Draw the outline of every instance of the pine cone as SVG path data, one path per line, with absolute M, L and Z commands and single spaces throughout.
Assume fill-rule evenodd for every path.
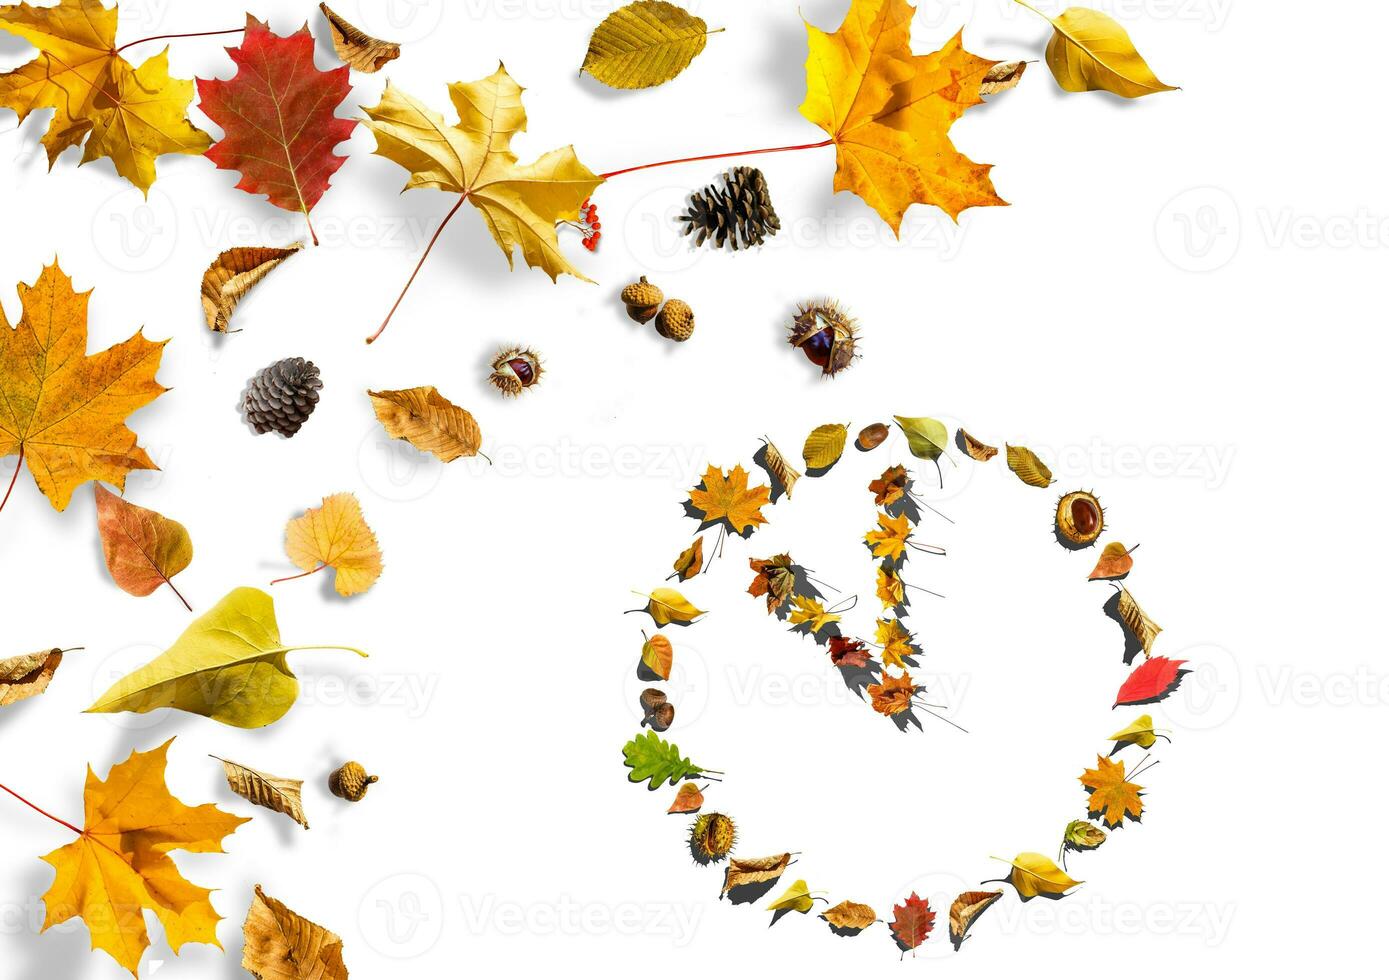
M 370 785 L 378 781 L 379 777 L 374 775 L 368 775 L 364 767 L 359 762 L 349 761 L 334 771 L 329 778 L 329 788 L 334 795 L 352 802 L 360 801 L 365 795 Z
M 298 356 L 278 361 L 261 370 L 252 380 L 247 388 L 243 403 L 247 419 L 260 435 L 272 430 L 292 438 L 312 413 L 317 404 L 322 383 L 318 368 L 311 362 Z
M 765 237 L 774 235 L 780 228 L 780 222 L 772 205 L 764 175 L 756 168 L 739 166 L 723 174 L 724 187 L 712 184 L 691 196 L 690 210 L 678 219 L 686 223 L 685 235 L 697 233 L 696 247 L 708 240 L 714 241 L 714 247 L 723 247 L 727 242 L 735 250 L 763 244 Z

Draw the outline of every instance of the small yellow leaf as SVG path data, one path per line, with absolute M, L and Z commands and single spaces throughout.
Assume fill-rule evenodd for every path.
M 810 624 L 812 633 L 817 633 L 825 627 L 842 619 L 839 615 L 827 612 L 821 602 L 813 598 L 807 596 L 795 595 L 792 600 L 792 608 L 787 622 L 794 626 L 806 623 Z
M 1071 878 L 1051 860 L 1042 854 L 1030 852 L 1023 852 L 1010 862 L 1013 868 L 1010 879 L 1023 901 L 1041 894 L 1050 895 L 1062 895 L 1070 888 L 1083 883 Z
M 657 625 L 666 625 L 671 622 L 688 623 L 705 613 L 690 602 L 679 592 L 673 589 L 662 587 L 654 590 L 647 597 L 649 601 L 647 610 Z
M 694 542 L 679 555 L 673 565 L 674 570 L 682 581 L 692 578 L 700 572 L 703 562 L 703 537 L 697 537 Z
M 1046 60 L 1060 87 L 1071 92 L 1103 90 L 1129 99 L 1175 89 L 1159 80 L 1135 47 L 1124 27 L 1108 15 L 1096 10 L 1079 7 L 1068 8 L 1056 17 L 1050 17 L 1023 1 L 1019 0 L 1022 5 L 1044 17 L 1053 25 L 1054 33 L 1047 46 Z
M 826 424 L 815 428 L 806 439 L 803 449 L 803 457 L 808 470 L 821 470 L 831 466 L 838 461 L 844 451 L 848 433 L 847 426 L 840 424 Z
M 588 73 L 600 82 L 613 88 L 632 89 L 652 87 L 670 80 L 683 71 L 704 49 L 709 31 L 704 20 L 665 0 L 637 0 L 611 12 L 593 32 L 580 71 Z
M 815 897 L 811 895 L 805 880 L 800 879 L 795 882 L 779 897 L 766 907 L 772 911 L 793 910 L 804 914 L 812 910 Z
M 644 641 L 641 656 L 641 662 L 651 673 L 664 680 L 669 679 L 673 665 L 673 648 L 671 642 L 663 635 L 658 633 Z
M 309 573 L 325 566 L 335 568 L 335 589 L 341 595 L 347 596 L 364 592 L 374 584 L 382 570 L 381 554 L 374 534 L 365 521 L 357 498 L 352 493 L 339 493 L 323 498 L 321 507 L 311 508 L 300 517 L 290 521 L 286 528 L 286 552 L 295 565 Z
M 1006 445 L 1008 466 L 1024 483 L 1030 486 L 1045 488 L 1049 486 L 1053 481 L 1051 472 L 1035 453 L 1025 447 Z
M 299 242 L 287 247 L 236 247 L 222 251 L 204 273 L 201 282 L 201 299 L 207 327 L 214 332 L 227 333 L 231 317 L 240 301 L 267 275 L 303 247 Z
M 1129 725 L 1110 736 L 1109 739 L 1118 743 L 1118 747 L 1130 744 L 1135 744 L 1143 748 L 1149 748 L 1154 745 L 1159 736 L 1154 727 L 1154 720 L 1150 714 L 1143 714 Z

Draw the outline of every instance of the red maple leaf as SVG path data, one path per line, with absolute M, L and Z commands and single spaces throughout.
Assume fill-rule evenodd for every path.
M 913 950 L 924 942 L 934 926 L 935 912 L 930 909 L 928 900 L 920 899 L 914 891 L 901 905 L 895 905 L 893 909 L 894 915 L 890 927 L 899 945 L 905 950 Z
M 864 668 L 868 665 L 869 655 L 866 644 L 862 641 L 840 636 L 832 636 L 829 642 L 829 652 L 831 661 L 835 666 L 844 667 Z
M 1163 657 L 1152 657 L 1137 667 L 1124 682 L 1117 695 L 1114 707 L 1150 703 L 1162 700 L 1177 689 L 1185 672 L 1179 669 L 1187 660 L 1174 660 Z
M 334 112 L 350 92 L 349 67 L 320 72 L 314 65 L 314 40 L 306 25 L 288 38 L 273 34 L 266 25 L 249 14 L 241 47 L 226 49 L 239 70 L 231 80 L 197 79 L 201 110 L 224 130 L 224 136 L 205 153 L 220 169 L 237 170 L 242 175 L 237 187 L 250 193 L 267 195 L 271 203 L 286 210 L 301 211 L 307 216 L 329 186 L 329 180 L 346 159 L 332 151 L 337 144 L 350 136 L 357 121 L 337 117 Z M 317 242 L 311 223 L 310 233 Z

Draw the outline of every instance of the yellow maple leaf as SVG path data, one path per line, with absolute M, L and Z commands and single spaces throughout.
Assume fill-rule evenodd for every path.
M 118 173 L 147 193 L 156 176 L 155 159 L 166 153 L 201 154 L 211 145 L 210 136 L 187 121 L 187 112 L 194 88 L 192 81 L 169 77 L 167 48 L 136 67 L 119 55 L 115 39 L 118 16 L 117 7 L 106 8 L 101 0 L 61 0 L 56 6 L 37 8 L 25 3 L 0 8 L 0 28 L 30 42 L 40 53 L 30 62 L 0 76 L 0 105 L 15 111 L 21 122 L 35 109 L 54 109 L 54 116 L 42 140 L 51 168 L 59 153 L 85 142 L 82 165 L 104 156 L 111 158 Z
M 103 782 L 89 767 L 84 792 L 85 818 L 77 839 L 42 858 L 56 869 L 54 881 L 43 897 L 46 912 L 43 930 L 80 916 L 87 923 L 93 947 L 103 949 L 137 977 L 140 959 L 149 942 L 142 910 L 152 910 L 162 923 L 167 941 L 176 954 L 187 941 L 219 946 L 215 927 L 220 918 L 209 900 L 211 891 L 184 880 L 169 854 L 176 849 L 194 853 L 224 853 L 221 840 L 249 820 L 226 813 L 209 804 L 189 808 L 169 793 L 164 776 L 170 740 L 148 752 L 133 751 L 127 760 L 112 767 Z
M 955 219 L 967 207 L 1006 204 L 994 191 L 989 174 L 992 165 L 976 164 L 957 151 L 947 136 L 950 127 L 968 108 L 981 103 L 980 84 L 995 62 L 967 53 L 958 34 L 935 54 L 913 55 L 909 34 L 915 8 L 904 0 L 854 0 L 839 29 L 831 35 L 808 24 L 807 96 L 799 110 L 828 134 L 836 148 L 835 191 L 850 190 L 871 206 L 898 233 L 905 210 L 913 203 L 935 204 Z
M 826 626 L 841 620 L 841 616 L 826 611 L 822 603 L 816 599 L 806 596 L 797 595 L 792 597 L 792 608 L 787 621 L 794 626 L 806 623 L 810 623 L 812 632 L 817 633 Z
M 880 566 L 877 572 L 877 586 L 876 593 L 885 610 L 890 609 L 903 605 L 905 601 L 905 585 L 894 569 Z
M 571 146 L 549 151 L 531 164 L 521 165 L 511 147 L 512 136 L 526 129 L 526 116 L 521 97 L 522 89 L 501 65 L 491 76 L 474 82 L 449 84 L 449 92 L 460 121 L 450 127 L 442 116 L 388 82 L 379 104 L 365 108 L 368 128 L 377 136 L 376 153 L 404 167 L 411 174 L 405 188 L 428 187 L 459 194 L 478 208 L 499 247 L 513 266 L 513 251 L 519 248 L 528 266 L 542 268 L 554 280 L 563 272 L 588 281 L 561 253 L 555 226 L 560 219 L 576 219 L 579 207 L 603 180 L 580 162 Z
M 717 467 L 710 465 L 702 480 L 703 489 L 697 487 L 689 492 L 690 504 L 702 514 L 704 524 L 724 521 L 737 533 L 742 534 L 750 527 L 766 523 L 766 519 L 760 512 L 761 507 L 770 502 L 770 488 L 764 484 L 748 489 L 748 473 L 738 464 L 726 475 Z
M 56 262 L 44 269 L 35 285 L 18 287 L 24 315 L 13 328 L 0 308 L 0 439 L 0 459 L 19 452 L 41 490 L 57 510 L 65 509 L 75 488 L 86 481 L 101 480 L 122 488 L 129 470 L 158 468 L 136 441 L 136 436 L 123 422 L 124 417 L 162 394 L 166 389 L 154 380 L 166 341 L 150 342 L 140 333 L 95 355 L 86 355 L 88 293 L 77 293 Z
M 1141 819 L 1143 806 L 1140 794 L 1142 787 L 1125 779 L 1125 762 L 1114 762 L 1102 756 L 1097 756 L 1097 769 L 1086 769 L 1079 779 L 1084 787 L 1091 791 L 1089 802 L 1089 812 L 1093 815 L 1102 815 L 1106 824 L 1111 827 L 1121 825 L 1126 815 L 1134 819 Z
M 374 584 L 382 570 L 381 553 L 374 534 L 366 522 L 357 498 L 352 493 L 337 493 L 324 498 L 320 507 L 309 509 L 302 515 L 289 521 L 286 527 L 286 551 L 292 561 L 307 573 L 330 567 L 335 569 L 335 590 L 345 596 L 364 592 Z
M 900 620 L 894 618 L 890 619 L 877 619 L 875 642 L 882 646 L 882 660 L 885 666 L 905 667 L 904 658 L 913 655 L 915 651 L 912 645 L 912 635 L 902 624 Z
M 879 530 L 869 531 L 864 540 L 871 547 L 875 557 L 881 558 L 898 559 L 904 552 L 907 539 L 911 534 L 912 530 L 905 514 L 894 517 L 884 512 L 878 515 Z

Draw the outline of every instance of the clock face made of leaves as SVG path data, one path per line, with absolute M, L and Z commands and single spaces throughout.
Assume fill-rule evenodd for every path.
M 804 441 L 802 472 L 772 443 L 764 439 L 751 468 L 710 466 L 683 503 L 686 515 L 698 523 L 698 533 L 673 562 L 674 582 L 641 594 L 655 629 L 642 631 L 637 677 L 650 685 L 640 692 L 641 731 L 622 748 L 629 781 L 671 793 L 665 813 L 690 815 L 684 831 L 695 864 L 724 869 L 720 896 L 752 898 L 781 889 L 766 908 L 777 915 L 815 913 L 839 936 L 856 936 L 885 921 L 887 934 L 904 955 L 928 942 L 960 948 L 973 924 L 998 901 L 1063 898 L 1084 882 L 1072 878 L 1066 858 L 1106 845 L 1115 831 L 1134 827 L 1144 815 L 1143 786 L 1136 780 L 1156 762 L 1149 751 L 1168 738 L 1143 707 L 1164 700 L 1181 685 L 1184 663 L 1153 652 L 1160 628 L 1145 612 L 1124 583 L 1134 567 L 1133 549 L 1105 537 L 1105 512 L 1099 498 L 1085 489 L 1055 495 L 1026 491 L 1048 510 L 1056 545 L 1076 553 L 1091 552 L 1075 572 L 1113 590 L 1102 609 L 1122 630 L 1112 708 L 1124 715 L 1092 768 L 1080 767 L 1074 813 L 1058 815 L 1059 844 L 1055 853 L 1023 852 L 1005 861 L 1005 875 L 959 893 L 949 905 L 946 927 L 937 929 L 938 909 L 915 893 L 891 896 L 891 914 L 880 916 L 874 905 L 832 893 L 812 891 L 805 879 L 783 882 L 799 853 L 746 854 L 738 849 L 738 824 L 718 805 L 719 783 L 737 778 L 737 760 L 721 760 L 728 772 L 708 768 L 696 748 L 688 754 L 668 735 L 677 722 L 677 708 L 661 685 L 671 678 L 687 628 L 697 630 L 707 613 L 686 596 L 733 535 L 748 541 L 747 594 L 725 601 L 756 602 L 793 632 L 814 640 L 816 650 L 864 705 L 903 732 L 924 731 L 926 723 L 958 726 L 922 679 L 925 652 L 912 623 L 912 596 L 939 595 L 920 583 L 917 567 L 947 554 L 927 539 L 927 520 L 951 520 L 925 498 L 925 489 L 945 486 L 942 466 L 1007 466 L 1026 487 L 1049 489 L 1054 481 L 1043 459 L 1021 446 L 998 449 L 935 419 L 899 417 L 894 418 L 911 458 L 883 456 L 883 472 L 863 488 L 864 528 L 861 545 L 872 556 L 873 578 L 844 596 L 818 576 L 844 577 L 841 570 L 811 570 L 798 562 L 791 552 L 760 555 L 754 534 L 774 517 L 763 509 L 792 507 L 795 488 L 802 478 L 832 480 L 844 453 L 873 453 L 893 432 L 886 423 L 872 423 L 852 437 L 846 424 L 819 425 Z M 861 637 L 844 633 L 844 616 L 862 597 L 874 609 L 873 629 Z

